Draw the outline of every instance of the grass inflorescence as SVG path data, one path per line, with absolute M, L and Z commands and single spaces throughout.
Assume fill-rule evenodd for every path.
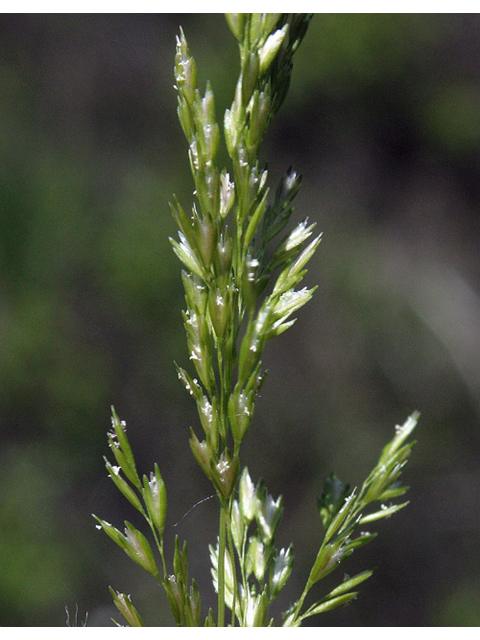
M 269 610 L 290 576 L 294 562 L 293 547 L 277 549 L 274 539 L 283 513 L 282 497 L 272 498 L 262 480 L 255 483 L 241 460 L 241 445 L 250 428 L 258 396 L 266 376 L 261 360 L 266 343 L 288 329 L 295 321 L 294 314 L 311 299 L 315 289 L 301 286 L 307 264 L 320 244 L 321 234 L 314 235 L 315 224 L 305 219 L 289 229 L 294 200 L 302 178 L 290 167 L 270 198 L 267 169 L 259 164 L 259 149 L 269 125 L 288 93 L 294 55 L 303 40 L 312 16 L 307 14 L 227 14 L 227 23 L 239 45 L 240 69 L 232 103 L 219 124 L 216 117 L 214 91 L 208 82 L 203 94 L 198 87 L 196 64 L 182 29 L 177 39 L 175 62 L 175 86 L 178 98 L 178 118 L 187 142 L 196 199 L 187 212 L 176 197 L 170 207 L 178 227 L 178 238 L 169 239 L 181 263 L 186 307 L 183 316 L 190 361 L 188 368 L 176 364 L 178 377 L 198 407 L 199 429 L 190 429 L 190 449 L 219 498 L 218 540 L 209 547 L 213 585 L 218 595 L 218 609 L 202 615 L 200 594 L 194 579 L 190 579 L 187 546 L 176 538 L 172 562 L 168 564 L 163 543 L 167 501 L 165 484 L 157 464 L 149 477 L 138 474 L 134 455 L 127 439 L 125 425 L 112 410 L 112 429 L 107 438 L 116 463 L 105 462 L 110 479 L 147 522 L 151 541 L 128 521 L 123 532 L 97 517 L 98 524 L 130 558 L 158 580 L 165 592 L 177 626 L 272 626 L 275 622 Z M 346 579 L 317 602 L 305 604 L 312 586 L 332 572 L 354 552 L 376 536 L 364 529 L 365 525 L 392 515 L 408 503 L 391 503 L 408 489 L 400 484 L 400 476 L 414 443 L 406 443 L 418 419 L 416 413 L 397 431 L 360 489 L 351 490 L 332 473 L 326 480 L 317 511 L 325 532 L 303 591 L 278 623 L 284 626 L 300 626 L 305 619 L 350 602 L 357 594 L 356 588 L 373 573 L 367 570 Z M 143 626 L 143 622 L 129 595 L 111 590 L 114 603 L 130 626 Z M 218 153 L 223 139 L 230 161 L 230 168 L 217 167 Z

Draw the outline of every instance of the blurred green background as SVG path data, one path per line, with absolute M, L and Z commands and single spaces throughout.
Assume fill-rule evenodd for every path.
M 105 475 L 110 404 L 126 422 L 141 473 L 158 461 L 167 485 L 169 504 L 166 534 L 169 551 L 175 534 L 189 541 L 191 573 L 200 584 L 205 613 L 214 602 L 206 545 L 216 538 L 216 501 L 208 500 L 189 510 L 212 492 L 188 449 L 188 428 L 198 424 L 194 406 L 176 378 L 173 360 L 189 365 L 180 313 L 183 306 L 180 267 L 167 238 L 177 233 L 167 205 L 174 192 L 187 209 L 193 198 L 186 143 L 177 122 L 173 72 L 176 32 L 181 24 L 197 61 L 201 90 L 209 78 L 214 86 L 219 119 L 231 101 L 238 67 L 236 44 L 220 14 L 2 14 L 0 28 L 0 626 L 63 626 L 67 610 L 92 626 L 109 626 L 115 613 L 107 585 L 130 594 L 149 625 L 173 625 L 163 592 L 95 527 L 92 512 L 121 528 L 124 519 L 141 524 Z M 268 346 L 264 362 L 270 371 L 242 457 L 255 481 L 262 475 L 272 495 L 284 494 L 286 508 L 278 544 L 294 543 L 297 564 L 278 609 L 283 611 L 300 592 L 321 538 L 315 501 L 330 470 L 353 485 L 360 483 L 398 424 L 417 408 L 422 414 L 413 457 L 405 472 L 411 505 L 392 519 L 378 523 L 379 538 L 348 560 L 333 578 L 377 566 L 355 603 L 311 621 L 316 625 L 367 626 L 480 626 L 480 14 L 317 14 L 295 59 L 291 90 L 264 143 L 263 156 L 269 163 L 272 188 L 291 163 L 305 177 L 293 217 L 313 220 L 325 235 L 304 284 L 320 286 L 292 329 Z

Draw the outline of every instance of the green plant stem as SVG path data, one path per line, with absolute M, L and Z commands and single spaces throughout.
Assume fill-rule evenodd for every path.
M 225 563 L 226 541 L 228 510 L 228 501 L 222 496 L 219 497 L 221 502 L 220 509 L 219 536 L 218 567 L 218 610 L 217 627 L 225 627 Z
M 302 608 L 305 599 L 311 587 L 310 581 L 308 581 L 301 595 L 296 604 L 294 615 L 293 619 L 291 621 L 291 625 L 294 626 L 295 622 L 299 619 L 301 620 L 300 612 Z
M 146 518 L 151 530 L 158 550 L 160 554 L 162 565 L 164 576 L 167 576 L 167 571 L 166 562 L 164 552 L 163 537 L 159 538 L 157 534 L 156 530 L 150 518 Z
M 232 504 L 232 499 L 230 499 L 229 504 L 229 519 L 227 535 L 228 535 L 228 545 L 230 556 L 232 560 L 233 582 L 233 592 L 232 615 L 232 619 L 231 626 L 235 628 L 236 611 L 237 589 L 237 581 L 235 561 L 234 549 L 232 533 L 231 514 Z

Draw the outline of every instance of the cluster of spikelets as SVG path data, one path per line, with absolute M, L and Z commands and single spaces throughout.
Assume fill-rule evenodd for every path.
M 293 54 L 306 31 L 308 16 L 283 17 L 279 14 L 260 14 L 253 16 L 229 15 L 228 21 L 240 45 L 241 70 L 232 107 L 226 110 L 224 120 L 225 143 L 233 166 L 233 181 L 226 169 L 219 170 L 216 163 L 221 131 L 216 120 L 213 91 L 208 83 L 203 98 L 197 87 L 196 66 L 183 33 L 178 37 L 175 66 L 179 118 L 189 146 L 188 151 L 198 205 L 194 204 L 189 217 L 177 201 L 172 210 L 179 227 L 179 240 L 170 239 L 174 250 L 186 269 L 182 274 L 187 306 L 184 316 L 188 347 L 198 378 L 194 380 L 184 368 L 177 367 L 179 376 L 197 404 L 205 438 L 201 443 L 192 431 L 191 447 L 201 467 L 219 492 L 228 500 L 239 476 L 238 452 L 252 419 L 255 401 L 266 374 L 261 368 L 261 356 L 265 343 L 293 324 L 289 317 L 311 298 L 314 289 L 296 289 L 305 274 L 305 266 L 320 242 L 320 236 L 308 241 L 315 225 L 302 221 L 269 251 L 272 242 L 288 223 L 292 210 L 292 202 L 300 186 L 300 177 L 290 169 L 280 183 L 273 203 L 268 204 L 267 170 L 259 167 L 258 150 L 271 118 L 282 102 L 289 84 Z M 268 287 L 275 271 L 280 272 L 273 286 Z M 260 295 L 266 291 L 265 299 L 257 304 Z
M 325 533 L 302 594 L 284 615 L 283 626 L 299 626 L 304 619 L 348 603 L 357 596 L 356 587 L 372 575 L 372 571 L 366 570 L 353 577 L 346 577 L 341 584 L 302 612 L 304 601 L 312 586 L 333 571 L 357 549 L 374 539 L 377 534 L 358 529 L 377 520 L 390 517 L 409 503 L 393 504 L 389 501 L 404 494 L 409 487 L 402 486 L 399 479 L 403 468 L 408 461 L 414 442 L 406 442 L 415 427 L 418 415 L 414 414 L 403 426 L 397 428 L 395 437 L 384 449 L 377 463 L 358 492 L 352 491 L 333 474 L 326 479 L 323 492 L 318 501 L 319 514 Z M 261 480 L 255 486 L 245 467 L 238 482 L 238 499 L 232 499 L 230 525 L 231 547 L 225 550 L 225 600 L 241 626 L 265 626 L 274 624 L 269 615 L 269 607 L 285 585 L 292 571 L 294 557 L 292 547 L 278 551 L 275 546 L 275 534 L 283 512 L 282 497 L 274 500 Z M 113 430 L 109 435 L 110 446 L 118 466 L 114 466 L 105 460 L 109 476 L 129 502 L 142 514 L 149 526 L 161 558 L 160 570 L 148 539 L 127 521 L 124 533 L 97 517 L 98 525 L 140 566 L 158 580 L 165 589 L 177 625 L 197 626 L 201 625 L 201 606 L 200 597 L 194 578 L 189 586 L 187 545 L 180 546 L 176 537 L 172 573 L 168 572 L 163 550 L 163 537 L 167 505 L 165 486 L 157 464 L 153 473 L 140 479 L 126 433 L 126 425 L 113 413 Z M 128 595 L 110 590 L 115 604 L 130 626 L 143 626 L 142 620 Z M 214 588 L 218 589 L 219 544 L 210 547 Z M 215 627 L 215 618 L 211 609 L 204 624 Z M 380 506 L 369 509 L 375 503 Z
M 232 626 L 267 626 L 275 624 L 269 609 L 291 575 L 294 557 L 292 548 L 277 550 L 274 539 L 283 511 L 282 498 L 272 499 L 262 480 L 254 484 L 246 467 L 241 470 L 240 448 L 252 421 L 256 399 L 266 376 L 261 359 L 266 342 L 284 332 L 296 321 L 290 317 L 310 299 L 315 289 L 299 288 L 308 263 L 320 243 L 320 235 L 312 238 L 314 226 L 305 219 L 286 232 L 301 178 L 289 168 L 269 203 L 268 169 L 260 167 L 258 153 L 269 122 L 283 102 L 289 87 L 293 56 L 305 34 L 311 16 L 304 14 L 227 14 L 227 21 L 240 47 L 240 72 L 232 105 L 223 116 L 224 143 L 231 162 L 232 174 L 216 166 L 221 135 L 215 112 L 214 95 L 208 82 L 203 97 L 197 86 L 196 63 L 189 50 L 183 31 L 177 39 L 175 72 L 179 119 L 186 138 L 196 198 L 188 216 L 177 199 L 171 208 L 179 229 L 178 240 L 170 239 L 174 250 L 182 263 L 186 305 L 183 317 L 190 359 L 197 377 L 176 364 L 178 376 L 196 403 L 203 435 L 200 439 L 191 428 L 190 447 L 203 472 L 213 484 L 220 508 L 218 545 L 210 547 L 213 583 L 218 595 L 217 618 L 210 608 L 204 622 L 205 626 L 225 626 L 225 608 L 230 609 Z M 399 484 L 399 477 L 414 443 L 405 443 L 417 423 L 415 414 L 398 431 L 359 490 L 351 490 L 332 474 L 326 481 L 319 502 L 319 514 L 325 533 L 302 594 L 283 615 L 282 626 L 299 626 L 305 618 L 350 602 L 358 594 L 354 589 L 373 573 L 368 570 L 348 579 L 305 609 L 305 600 L 313 585 L 337 568 L 352 552 L 370 541 L 377 535 L 357 528 L 391 515 L 406 505 L 389 503 L 408 489 Z M 200 595 L 195 580 L 189 580 L 187 546 L 176 539 L 172 567 L 168 569 L 163 544 L 167 503 L 165 486 L 157 464 L 153 473 L 140 479 L 123 422 L 113 413 L 109 443 L 117 464 L 105 463 L 110 479 L 146 520 L 159 555 L 159 563 L 146 537 L 127 521 L 124 533 L 97 517 L 98 525 L 139 565 L 158 580 L 164 588 L 177 625 L 198 626 L 202 623 Z M 130 626 L 144 626 L 129 596 L 110 589 L 115 604 Z M 378 503 L 368 514 L 368 506 Z

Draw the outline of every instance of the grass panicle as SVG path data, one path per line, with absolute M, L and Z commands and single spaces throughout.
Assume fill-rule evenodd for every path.
M 178 117 L 186 141 L 195 199 L 187 208 L 174 197 L 170 208 L 178 228 L 178 237 L 169 240 L 181 264 L 186 307 L 183 316 L 190 363 L 183 366 L 175 364 L 179 379 L 197 405 L 199 426 L 190 430 L 190 449 L 218 497 L 219 523 L 217 542 L 209 547 L 213 585 L 218 595 L 218 609 L 202 615 L 200 594 L 195 580 L 190 578 L 187 545 L 176 538 L 173 557 L 168 563 L 163 550 L 168 492 L 157 464 L 149 476 L 140 477 L 124 424 L 112 408 L 112 430 L 107 436 L 116 465 L 105 459 L 108 476 L 148 524 L 149 538 L 126 521 L 124 533 L 95 515 L 99 527 L 163 587 L 177 626 L 300 626 L 305 619 L 346 604 L 357 596 L 357 587 L 373 574 L 369 569 L 345 580 L 319 600 L 306 604 L 311 588 L 345 561 L 357 549 L 372 541 L 377 533 L 364 530 L 363 526 L 392 515 L 408 504 L 391 502 L 406 492 L 400 478 L 414 443 L 407 441 L 419 418 L 416 413 L 397 431 L 362 486 L 352 490 L 331 473 L 318 500 L 319 532 L 323 525 L 324 534 L 301 595 L 277 622 L 270 614 L 271 605 L 283 589 L 294 567 L 293 546 L 278 549 L 275 540 L 283 512 L 282 497 L 273 498 L 260 478 L 255 484 L 241 458 L 241 446 L 252 425 L 256 402 L 267 373 L 261 361 L 266 343 L 284 332 L 297 320 L 293 317 L 311 298 L 316 288 L 302 286 L 307 265 L 321 242 L 321 234 L 314 235 L 315 223 L 305 219 L 289 228 L 294 201 L 301 184 L 301 176 L 290 166 L 271 197 L 267 168 L 260 165 L 259 150 L 269 125 L 287 95 L 295 53 L 303 40 L 312 16 L 308 14 L 226 14 L 227 23 L 239 46 L 239 72 L 232 102 L 221 120 L 217 119 L 214 91 L 209 82 L 204 90 L 198 86 L 196 63 L 182 28 L 177 38 L 174 70 Z M 145 626 L 129 595 L 109 589 L 115 605 L 129 626 Z M 231 166 L 218 167 L 219 147 L 224 144 Z

